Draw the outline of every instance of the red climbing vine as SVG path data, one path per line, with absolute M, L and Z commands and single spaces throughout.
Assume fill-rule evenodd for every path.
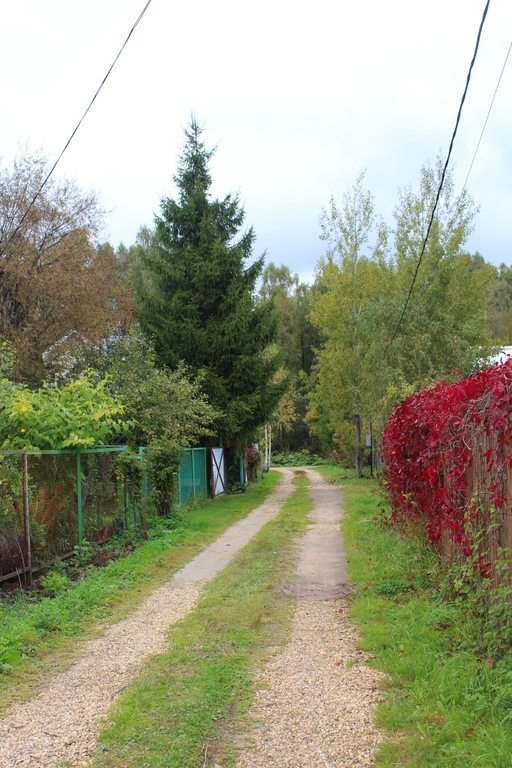
M 447 553 L 467 557 L 481 555 L 475 559 L 483 577 L 491 575 L 492 565 L 504 549 L 512 546 L 511 496 L 512 491 L 512 360 L 480 371 L 452 383 L 440 382 L 428 390 L 422 390 L 404 400 L 391 416 L 383 436 L 384 481 L 391 498 L 393 520 L 410 519 L 424 523 L 430 543 Z

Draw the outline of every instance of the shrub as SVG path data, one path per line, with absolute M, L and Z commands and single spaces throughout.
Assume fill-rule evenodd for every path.
M 63 592 L 71 586 L 72 582 L 66 575 L 58 571 L 51 571 L 46 575 L 40 577 L 40 584 L 47 596 L 51 597 L 55 597 Z
M 285 452 L 272 455 L 271 465 L 280 466 L 293 466 L 297 467 L 304 466 L 309 466 L 322 465 L 326 463 L 324 459 L 316 454 L 310 453 L 306 448 L 299 452 Z

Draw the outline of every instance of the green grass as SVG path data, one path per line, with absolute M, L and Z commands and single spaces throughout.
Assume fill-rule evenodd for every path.
M 355 480 L 355 470 L 350 467 L 344 467 L 340 465 L 330 464 L 326 464 L 321 467 L 321 473 L 325 478 L 334 483 L 340 483 L 347 480 Z M 369 468 L 365 467 L 364 475 L 369 475 Z
M 197 768 L 204 763 L 205 748 L 211 765 L 216 762 L 226 768 L 234 765 L 234 748 L 230 737 L 238 729 L 254 693 L 253 674 L 269 658 L 269 648 L 286 642 L 295 601 L 283 595 L 282 586 L 293 579 L 296 559 L 294 544 L 306 526 L 306 514 L 311 507 L 306 478 L 296 478 L 297 490 L 285 504 L 277 519 L 268 523 L 234 560 L 206 589 L 205 595 L 193 612 L 170 629 L 168 650 L 146 664 L 142 673 L 109 712 L 109 725 L 100 736 L 100 746 L 91 766 L 98 768 L 125 766 L 129 768 Z
M 0 603 L 0 695 L 3 710 L 16 700 L 23 700 L 31 694 L 33 682 L 46 672 L 54 674 L 56 664 L 69 662 L 79 650 L 76 642 L 98 633 L 97 624 L 118 620 L 137 605 L 147 594 L 167 579 L 231 524 L 244 516 L 261 502 L 280 478 L 276 471 L 265 475 L 264 479 L 252 484 L 243 495 L 224 496 L 181 511 L 178 516 L 160 519 L 149 540 L 143 543 L 131 555 L 111 562 L 104 568 L 84 569 L 82 578 L 54 597 L 43 598 L 20 592 L 14 601 Z
M 510 768 L 512 761 L 512 660 L 510 652 L 498 660 L 482 658 L 468 644 L 471 616 L 463 606 L 442 599 L 437 587 L 441 567 L 435 555 L 418 533 L 412 530 L 401 536 L 399 531 L 376 520 L 382 501 L 376 481 L 343 479 L 346 512 L 342 524 L 348 561 L 350 580 L 356 584 L 356 592 L 351 602 L 351 615 L 361 631 L 361 647 L 373 657 L 372 663 L 386 673 L 387 677 L 383 685 L 383 703 L 378 707 L 377 722 L 390 736 L 378 754 L 377 764 L 386 768 L 409 766 L 413 768 L 464 768 L 475 766 L 486 768 Z M 328 467 L 320 470 L 328 479 L 339 480 L 336 469 Z

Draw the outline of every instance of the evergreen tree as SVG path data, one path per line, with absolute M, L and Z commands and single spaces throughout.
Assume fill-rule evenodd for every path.
M 246 267 L 251 256 L 255 238 L 252 228 L 239 235 L 244 219 L 244 211 L 237 195 L 227 195 L 223 200 L 211 199 L 209 162 L 215 150 L 207 150 L 201 138 L 202 128 L 192 117 L 174 180 L 178 190 L 178 199 L 162 199 L 160 216 L 155 217 L 155 228 L 148 239 L 147 231 L 137 250 L 143 269 L 136 288 L 139 320 L 143 331 L 153 343 L 159 362 L 175 370 L 182 362 L 200 376 L 203 388 L 211 403 L 221 414 L 216 423 L 217 433 L 226 445 L 239 445 L 249 438 L 254 429 L 265 421 L 274 410 L 286 386 L 275 378 L 280 362 L 276 344 L 277 322 L 272 302 L 257 304 L 255 300 L 255 284 L 263 269 L 264 255 Z

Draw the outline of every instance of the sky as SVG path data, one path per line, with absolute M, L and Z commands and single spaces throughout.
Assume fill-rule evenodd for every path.
M 175 196 L 173 178 L 185 128 L 192 112 L 203 125 L 206 144 L 218 147 L 211 164 L 214 196 L 238 192 L 245 208 L 247 225 L 253 225 L 257 236 L 255 256 L 267 251 L 267 260 L 286 265 L 309 281 L 324 250 L 318 221 L 332 194 L 338 201 L 366 168 L 365 185 L 373 192 L 376 210 L 391 224 L 399 187 L 417 186 L 421 165 L 447 153 L 486 0 L 378 0 L 297 2 L 289 0 L 172 2 L 153 0 L 57 168 L 56 177 L 73 177 L 85 190 L 95 190 L 107 214 L 103 240 L 131 245 L 141 225 L 151 225 L 163 196 Z M 28 146 L 56 159 L 82 115 L 145 4 L 145 0 L 1 0 L 0 92 L 3 106 L 0 124 L 0 152 L 5 167 Z M 495 264 L 512 264 L 512 56 L 511 52 L 468 182 L 468 189 L 480 209 L 467 248 Z M 456 192 L 464 185 L 512 38 L 512 3 L 508 0 L 491 1 L 452 156 Z

